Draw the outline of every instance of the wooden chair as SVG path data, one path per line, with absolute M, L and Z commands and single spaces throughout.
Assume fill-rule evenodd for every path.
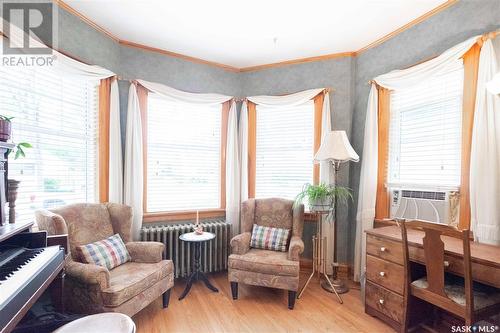
M 410 297 L 415 297 L 432 304 L 464 319 L 466 325 L 471 325 L 475 322 L 489 317 L 500 312 L 500 290 L 474 282 L 472 276 L 469 230 L 459 230 L 452 226 L 423 221 L 413 220 L 415 221 L 398 221 L 401 227 L 403 246 L 403 253 L 405 273 L 405 307 L 402 331 L 407 333 L 408 325 L 408 308 Z M 412 282 L 409 255 L 407 229 L 416 229 L 424 232 L 423 242 L 426 276 Z M 461 239 L 463 243 L 463 278 L 444 272 L 448 264 L 445 260 L 445 251 L 442 236 L 452 237 Z

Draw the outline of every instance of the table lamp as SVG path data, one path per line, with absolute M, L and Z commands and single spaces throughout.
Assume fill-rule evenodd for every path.
M 337 176 L 341 163 L 350 161 L 357 162 L 359 161 L 359 156 L 354 150 L 349 141 L 345 131 L 330 131 L 322 141 L 321 145 L 314 158 L 314 162 L 317 163 L 325 161 L 332 162 L 335 172 L 333 184 L 336 187 Z M 333 286 L 337 293 L 345 293 L 349 290 L 346 284 L 337 277 L 338 268 L 337 255 L 337 199 L 334 202 L 334 243 L 332 283 L 323 282 L 321 287 L 330 292 L 334 292 L 331 287 Z

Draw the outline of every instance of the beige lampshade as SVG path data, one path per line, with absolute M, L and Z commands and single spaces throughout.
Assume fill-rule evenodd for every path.
M 345 131 L 330 131 L 327 135 L 322 142 L 320 147 L 318 151 L 314 157 L 314 162 L 317 163 L 321 161 L 346 162 L 348 161 L 359 162 L 359 156 L 354 150 L 349 141 Z
M 492 94 L 500 94 L 500 72 L 498 72 L 493 78 L 490 82 L 487 83 L 487 87 L 488 91 Z

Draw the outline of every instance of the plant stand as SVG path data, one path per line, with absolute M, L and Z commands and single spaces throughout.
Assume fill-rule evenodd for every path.
M 313 247 L 312 274 L 311 273 L 304 286 L 298 295 L 298 300 L 307 288 L 310 282 L 314 275 L 318 274 L 320 281 L 320 285 L 326 284 L 330 287 L 332 291 L 337 297 L 340 304 L 343 304 L 343 301 L 341 297 L 330 279 L 326 273 L 326 263 L 327 243 L 327 239 L 323 236 L 322 231 L 322 216 L 331 212 L 329 211 L 322 212 L 315 212 L 318 214 L 317 225 L 317 233 L 312 237 Z M 324 281 L 322 283 L 321 280 L 322 275 L 324 277 Z

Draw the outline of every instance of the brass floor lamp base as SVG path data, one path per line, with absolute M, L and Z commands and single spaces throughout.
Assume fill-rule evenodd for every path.
M 331 284 L 326 281 L 321 282 L 321 287 L 327 291 L 331 293 L 343 294 L 348 292 L 349 290 L 348 286 L 347 285 L 344 281 L 339 279 L 334 279 L 336 280 L 331 280 Z

